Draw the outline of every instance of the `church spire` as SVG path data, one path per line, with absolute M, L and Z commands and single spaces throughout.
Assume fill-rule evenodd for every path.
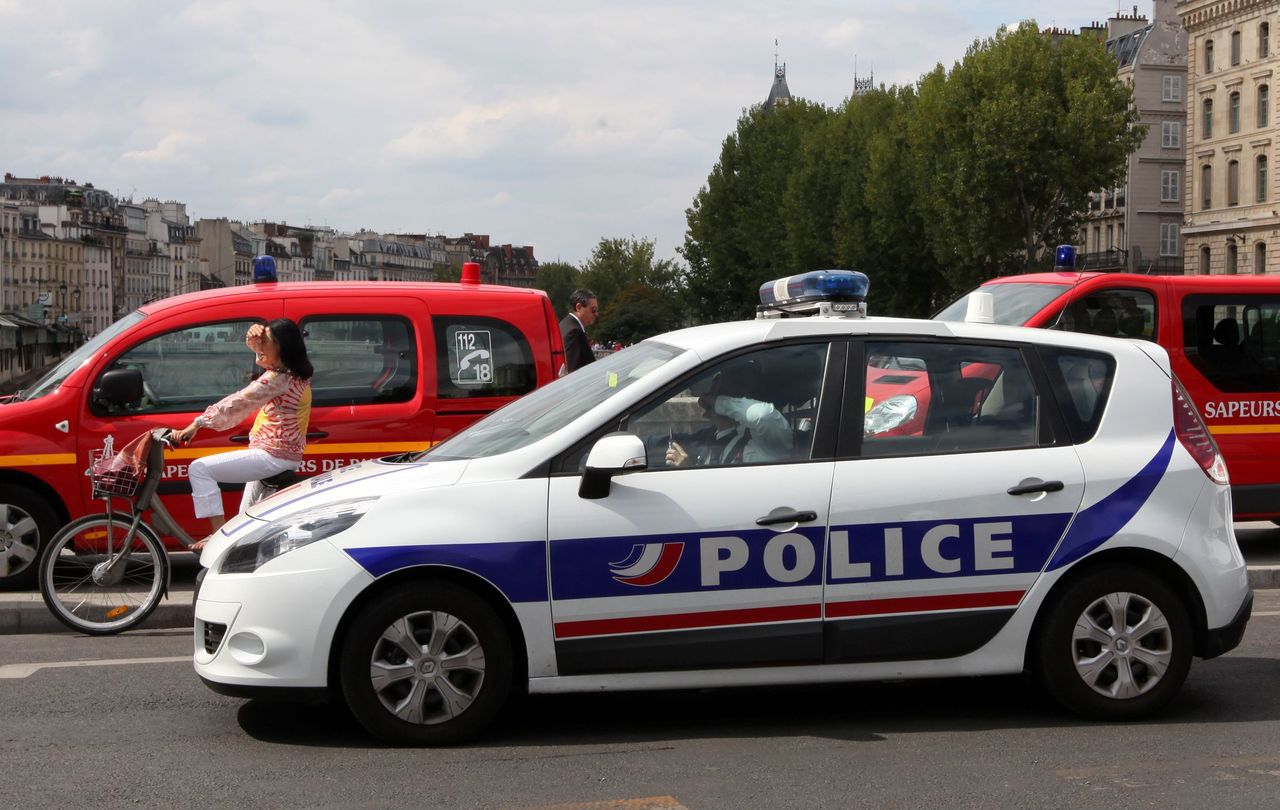
M 775 38 L 775 55 L 774 80 L 769 95 L 763 106 L 765 110 L 770 110 L 776 105 L 784 104 L 791 101 L 791 96 L 786 81 L 786 67 L 785 62 L 779 64 L 776 48 L 779 42 Z

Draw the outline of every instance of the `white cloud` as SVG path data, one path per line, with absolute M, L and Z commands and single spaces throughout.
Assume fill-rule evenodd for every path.
M 122 156 L 122 160 L 145 164 L 171 164 L 191 159 L 193 155 L 193 147 L 202 140 L 189 132 L 178 131 L 167 134 L 160 138 L 154 147 L 147 149 L 126 151 Z
M 745 107 L 763 101 L 771 84 L 776 37 L 792 94 L 835 107 L 851 91 L 854 60 L 885 83 L 911 83 L 936 63 L 952 64 L 976 36 L 990 36 L 1003 21 L 1028 17 L 1075 27 L 1115 12 L 1111 0 L 1082 0 L 1068 10 L 1057 0 L 908 0 L 904 3 L 738 0 L 626 3 L 565 0 L 552 6 L 497 0 L 445 5 L 399 0 L 332 0 L 321 7 L 301 0 L 178 0 L 168 3 L 0 0 L 0 30 L 22 32 L 0 47 L 0 75 L 23 79 L 0 83 L 0 151 L 8 170 L 24 176 L 63 175 L 110 190 L 186 201 L 193 215 L 326 222 L 336 227 L 489 233 L 496 241 L 535 245 L 538 255 L 582 261 L 602 236 L 638 235 L 671 250 L 683 241 L 684 211 L 718 158 L 719 149 Z

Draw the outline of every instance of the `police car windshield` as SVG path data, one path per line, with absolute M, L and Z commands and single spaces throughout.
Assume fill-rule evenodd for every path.
M 1002 284 L 990 284 L 977 288 L 983 292 L 990 293 L 994 301 L 994 322 L 1003 325 L 1022 325 L 1049 303 L 1069 290 L 1070 286 L 1048 283 L 1006 283 Z M 967 310 L 968 293 L 949 305 L 933 316 L 933 320 L 948 321 L 964 321 Z
M 20 392 L 20 399 L 29 400 L 41 397 L 53 391 L 76 369 L 93 356 L 107 343 L 119 334 L 131 327 L 145 317 L 141 312 L 135 311 L 113 323 L 70 355 L 30 387 Z
M 684 350 L 650 340 L 607 356 L 496 411 L 465 430 L 417 456 L 413 460 L 434 461 L 481 458 L 515 450 L 546 437 L 566 426 L 582 415 L 680 355 Z

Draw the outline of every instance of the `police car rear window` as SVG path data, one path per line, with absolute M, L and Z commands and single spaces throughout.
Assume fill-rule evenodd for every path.
M 1092 438 L 1100 424 L 1114 379 L 1115 361 L 1110 355 L 1041 346 L 1039 350 L 1054 387 L 1054 391 L 1073 442 L 1079 444 Z

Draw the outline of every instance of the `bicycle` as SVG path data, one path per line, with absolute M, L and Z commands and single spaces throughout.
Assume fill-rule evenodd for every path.
M 169 552 L 160 538 L 162 534 L 174 537 L 186 551 L 196 542 L 178 523 L 155 495 L 164 469 L 164 449 L 172 446 L 169 428 L 154 429 L 145 471 L 111 469 L 102 459 L 111 460 L 108 447 L 91 455 L 89 474 L 93 498 L 104 500 L 107 511 L 77 519 L 59 530 L 41 552 L 38 577 L 42 598 L 53 615 L 67 627 L 91 635 L 111 635 L 133 628 L 148 618 L 168 592 L 170 577 Z M 263 480 L 268 494 L 294 482 L 297 477 L 292 470 Z M 113 499 L 122 498 L 130 505 L 128 513 L 112 508 Z

